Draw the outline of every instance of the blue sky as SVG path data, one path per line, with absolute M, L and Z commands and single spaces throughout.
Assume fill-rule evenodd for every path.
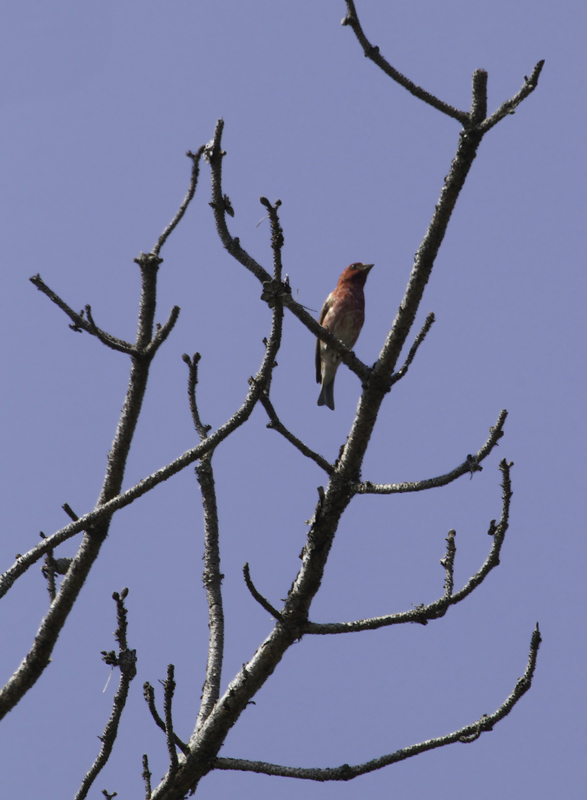
M 514 461 L 512 515 L 501 564 L 471 598 L 434 623 L 339 637 L 304 638 L 291 651 L 231 732 L 221 754 L 298 766 L 332 766 L 363 761 L 460 727 L 499 707 L 524 670 L 532 630 L 538 620 L 544 637 L 533 689 L 495 730 L 472 745 L 453 745 L 339 786 L 236 773 L 213 773 L 200 784 L 199 796 L 334 800 L 400 798 L 582 797 L 584 789 L 584 581 L 585 292 L 584 3 L 537 0 L 389 4 L 357 0 L 365 33 L 395 67 L 445 101 L 467 110 L 473 69 L 489 72 L 489 110 L 516 93 L 539 59 L 546 60 L 537 91 L 486 136 L 457 205 L 417 320 L 434 310 L 437 321 L 409 373 L 385 400 L 362 476 L 377 483 L 416 480 L 447 472 L 480 447 L 503 407 L 509 411 L 504 437 L 480 473 L 441 490 L 411 496 L 356 498 L 339 528 L 323 586 L 310 615 L 317 621 L 339 621 L 400 611 L 440 596 L 445 575 L 439 564 L 448 530 L 457 529 L 456 584 L 464 583 L 489 552 L 487 526 L 501 511 L 499 458 Z M 39 539 L 65 525 L 64 501 L 80 515 L 95 505 L 127 382 L 128 358 L 70 331 L 65 316 L 27 281 L 36 272 L 76 310 L 90 303 L 98 326 L 126 339 L 134 337 L 139 283 L 134 257 L 150 250 L 186 193 L 190 164 L 184 154 L 211 140 L 217 118 L 225 118 L 224 187 L 236 212 L 230 231 L 269 270 L 269 228 L 258 196 L 282 200 L 285 269 L 299 301 L 317 312 L 347 263 L 375 262 L 366 287 L 367 319 L 355 352 L 369 365 L 379 354 L 457 145 L 459 125 L 411 96 L 365 59 L 349 27 L 340 27 L 344 2 L 171 2 L 4 2 L 0 51 L 2 308 L 7 333 L 2 351 L 2 571 Z M 138 650 L 138 671 L 113 757 L 93 788 L 141 798 L 141 754 L 148 752 L 155 778 L 166 770 L 165 740 L 148 715 L 140 686 L 164 678 L 168 662 L 176 664 L 176 729 L 189 738 L 206 669 L 207 615 L 201 582 L 202 524 L 196 480 L 190 468 L 115 517 L 108 540 L 41 680 L 0 726 L 0 782 L 9 797 L 73 796 L 96 754 L 115 688 L 99 653 L 114 648 L 112 592 L 129 586 L 129 644 Z M 130 486 L 194 445 L 181 353 L 201 352 L 199 397 L 202 419 L 217 428 L 237 409 L 260 362 L 270 319 L 256 280 L 226 254 L 213 227 L 208 166 L 203 166 L 195 202 L 163 252 L 157 319 L 162 323 L 175 303 L 183 311 L 156 361 L 124 484 Z M 227 624 L 224 687 L 270 631 L 271 620 L 246 591 L 240 570 L 247 560 L 258 588 L 277 605 L 291 584 L 323 474 L 272 431 L 261 408 L 215 455 Z M 339 370 L 335 414 L 316 406 L 312 336 L 289 314 L 271 395 L 284 424 L 332 461 L 349 432 L 360 389 L 355 375 Z M 0 604 L 2 681 L 21 663 L 47 605 L 47 590 L 34 566 Z

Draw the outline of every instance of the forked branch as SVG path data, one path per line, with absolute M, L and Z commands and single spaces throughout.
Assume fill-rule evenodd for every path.
M 513 113 L 519 104 L 536 88 L 541 71 L 545 62 L 542 60 L 537 63 L 529 77 L 524 77 L 524 84 L 518 93 L 501 105 L 490 117 L 486 119 L 487 107 L 487 73 L 483 70 L 476 70 L 473 79 L 473 101 L 470 113 L 455 108 L 415 84 L 391 65 L 381 54 L 378 46 L 373 46 L 366 37 L 358 17 L 354 0 L 345 0 L 347 8 L 347 15 L 342 21 L 342 25 L 351 27 L 366 57 L 372 61 L 386 74 L 414 96 L 448 116 L 457 120 L 466 128 L 478 126 L 483 135 L 507 115 Z
M 155 702 L 155 692 L 153 687 L 148 681 L 143 686 L 143 695 L 155 724 L 164 732 L 166 732 L 166 726 L 165 722 L 158 713 Z M 185 755 L 188 751 L 188 746 L 174 733 L 174 743 Z
M 510 503 L 512 494 L 511 488 L 510 471 L 513 464 L 503 459 L 499 466 L 502 476 L 502 510 L 499 522 L 496 526 L 495 520 L 491 521 L 488 532 L 493 538 L 492 547 L 484 563 L 480 568 L 458 592 L 453 592 L 453 573 L 456 548 L 454 540 L 455 532 L 451 530 L 448 535 L 446 554 L 440 563 L 444 566 L 446 574 L 444 595 L 438 599 L 427 605 L 422 604 L 403 612 L 349 622 L 331 623 L 316 623 L 308 621 L 303 628 L 303 633 L 324 635 L 366 631 L 399 624 L 414 623 L 426 624 L 431 620 L 443 617 L 449 608 L 463 600 L 474 591 L 500 562 L 500 554 L 509 522 Z
M 172 312 L 167 324 L 154 333 L 158 269 L 162 259 L 156 254 L 141 254 L 135 261 L 140 266 L 141 290 L 136 340 L 130 353 L 131 365 L 128 388 L 112 446 L 108 455 L 107 467 L 93 519 L 83 518 L 74 521 L 67 528 L 85 532 L 76 554 L 47 613 L 42 621 L 31 647 L 18 668 L 0 691 L 0 719 L 13 708 L 38 679 L 50 662 L 52 652 L 58 637 L 100 552 L 101 546 L 108 534 L 112 515 L 105 507 L 119 498 L 129 453 L 138 421 L 147 385 L 151 362 L 159 346 L 173 326 L 177 313 Z M 5 593 L 19 576 L 38 558 L 69 537 L 62 529 L 61 535 L 50 537 L 17 561 L 0 580 L 0 596 Z M 65 312 L 74 321 L 74 329 L 83 329 L 97 336 L 98 330 L 90 315 L 90 321 L 77 314 L 36 276 L 31 281 Z M 120 340 L 111 340 L 100 332 L 101 338 L 111 346 Z M 159 249 L 166 237 L 165 232 L 159 243 Z M 195 191 L 194 172 L 191 183 Z M 123 343 L 125 353 L 129 346 Z M 182 208 L 188 207 L 185 201 Z

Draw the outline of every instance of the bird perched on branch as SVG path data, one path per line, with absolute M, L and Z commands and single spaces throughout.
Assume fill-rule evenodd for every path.
M 364 297 L 364 286 L 369 272 L 374 264 L 353 263 L 343 271 L 333 292 L 327 297 L 320 315 L 319 322 L 350 349 L 355 345 L 363 325 L 365 304 Z M 335 409 L 333 392 L 334 380 L 341 358 L 331 347 L 317 338 L 316 347 L 316 380 L 322 386 L 318 401 L 318 406 L 327 405 L 331 410 Z

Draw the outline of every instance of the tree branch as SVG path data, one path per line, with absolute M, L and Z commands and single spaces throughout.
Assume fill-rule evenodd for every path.
M 239 238 L 233 238 L 228 230 L 226 219 L 227 210 L 232 211 L 231 217 L 234 215 L 228 196 L 223 194 L 222 183 L 222 160 L 227 153 L 221 149 L 221 142 L 224 125 L 224 119 L 218 119 L 216 126 L 213 140 L 205 147 L 204 158 L 210 163 L 212 172 L 212 200 L 210 204 L 213 210 L 218 234 L 226 250 L 238 261 L 256 276 L 261 283 L 269 282 L 272 276 L 240 246 Z
M 99 328 L 94 321 L 92 314 L 91 306 L 88 303 L 85 307 L 86 316 L 88 321 L 89 328 L 89 332 L 97 338 L 105 345 L 111 349 L 131 355 L 134 351 L 134 347 L 130 344 L 107 333 Z
M 208 598 L 210 625 L 210 638 L 206 679 L 201 705 L 191 741 L 196 737 L 217 705 L 220 692 L 220 686 L 224 639 L 224 621 L 222 609 L 220 561 L 218 539 L 218 520 L 213 475 L 211 463 L 213 448 L 201 461 L 196 471 L 201 489 L 205 516 L 206 538 L 204 581 Z M 272 371 L 276 363 L 276 357 L 281 345 L 284 312 L 282 303 L 277 299 L 272 309 L 272 324 L 269 338 L 266 342 L 265 358 L 258 377 L 250 380 L 251 386 L 258 388 L 257 399 L 264 395 L 271 381 Z M 190 365 L 189 396 L 193 419 L 203 444 L 209 440 L 207 427 L 202 425 L 196 403 L 197 365 L 199 359 L 196 355 Z
M 170 765 L 168 774 L 171 779 L 177 771 L 178 767 L 178 758 L 175 743 L 175 736 L 173 728 L 172 709 L 172 703 L 176 685 L 174 678 L 174 665 L 169 663 L 167 673 L 167 678 L 164 684 L 164 702 L 165 730 L 166 734 L 168 751 L 170 760 Z
M 198 409 L 196 399 L 196 389 L 198 381 L 198 365 L 201 359 L 201 353 L 195 353 L 192 359 L 186 354 L 182 354 L 182 359 L 189 369 L 188 380 L 188 400 L 193 423 L 201 442 L 205 441 L 211 429 L 211 425 L 204 425 L 201 420 Z
M 379 47 L 371 45 L 367 39 L 360 24 L 353 0 L 346 0 L 347 16 L 341 21 L 343 26 L 350 26 L 363 50 L 365 56 L 374 62 L 380 69 L 414 96 L 445 114 L 459 121 L 464 125 L 469 122 L 469 114 L 453 107 L 418 86 L 393 67 L 380 55 Z
M 129 354 L 134 352 L 133 345 L 108 334 L 97 327 L 91 316 L 91 307 L 86 305 L 85 313 L 89 316 L 87 320 L 84 316 L 84 311 L 78 313 L 74 311 L 52 290 L 46 285 L 39 274 L 37 274 L 29 279 L 31 283 L 69 316 L 74 324 L 69 327 L 76 332 L 86 331 L 89 334 L 97 338 L 104 344 L 112 349 Z
M 168 337 L 176 323 L 180 313 L 180 306 L 174 306 L 171 311 L 167 320 L 162 326 L 158 324 L 152 340 L 145 348 L 145 356 L 151 359 L 159 348 Z
M 435 316 L 433 312 L 429 313 L 423 326 L 417 336 L 402 367 L 392 376 L 391 383 L 392 385 L 405 376 L 416 354 L 418 349 L 423 342 L 431 327 L 435 320 Z
M 152 791 L 151 782 L 151 778 L 152 776 L 149 767 L 148 757 L 147 754 L 143 754 L 143 760 L 142 758 L 143 768 L 142 777 L 145 784 L 145 800 L 151 800 Z
M 456 549 L 455 540 L 456 532 L 454 529 L 449 531 L 446 539 L 447 545 L 446 555 L 441 559 L 440 563 L 445 569 L 445 599 L 452 597 L 454 589 L 454 562 L 456 554 Z
M 102 745 L 100 752 L 92 766 L 85 776 L 74 800 L 84 800 L 96 778 L 109 759 L 117 736 L 119 723 L 127 700 L 130 683 L 136 675 L 136 650 L 129 650 L 127 643 L 127 611 L 124 605 L 124 601 L 128 593 L 128 589 L 124 589 L 121 593 L 114 592 L 112 596 L 117 606 L 118 627 L 115 633 L 115 638 L 119 645 L 119 653 L 102 651 L 103 660 L 112 667 L 116 666 L 120 668 L 121 675 L 118 689 L 113 701 L 112 713 L 101 737 Z
M 504 458 L 499 466 L 503 477 L 502 490 L 502 513 L 498 526 L 492 519 L 488 532 L 493 538 L 493 545 L 487 558 L 481 567 L 457 593 L 453 593 L 453 571 L 456 548 L 454 541 L 455 531 L 450 531 L 447 540 L 447 551 L 440 563 L 445 567 L 446 575 L 444 596 L 427 605 L 422 604 L 407 611 L 349 622 L 335 623 L 316 623 L 308 621 L 303 627 L 303 633 L 319 635 L 359 632 L 400 624 L 413 623 L 427 624 L 429 620 L 438 619 L 444 616 L 449 608 L 465 599 L 487 576 L 500 562 L 499 557 L 509 522 L 510 499 L 512 495 L 510 477 L 511 463 L 507 463 Z
M 282 203 L 278 198 L 273 206 L 266 197 L 261 197 L 260 202 L 267 210 L 271 225 L 272 237 L 271 243 L 273 254 L 274 273 L 273 275 L 274 281 L 280 284 L 282 280 L 282 264 L 281 251 L 284 245 L 284 237 L 278 215 L 278 210 Z
M 273 255 L 273 280 L 263 284 L 262 300 L 266 301 L 270 309 L 274 309 L 277 304 L 282 309 L 281 295 L 291 295 L 288 276 L 282 282 L 282 260 L 281 253 L 284 243 L 284 234 L 279 220 L 278 211 L 282 201 L 277 200 L 273 206 L 266 197 L 261 197 L 260 202 L 268 211 L 272 235 L 271 244 Z M 272 372 L 265 392 L 268 397 L 270 393 Z M 277 362 L 273 365 L 277 367 Z
M 55 579 L 57 572 L 56 562 L 54 556 L 53 549 L 50 549 L 45 555 L 45 562 L 41 570 L 47 581 L 47 586 L 51 604 L 54 600 L 56 595 L 56 583 Z M 45 538 L 43 533 L 41 538 Z
M 314 452 L 286 428 L 280 421 L 268 396 L 264 394 L 260 396 L 259 401 L 265 409 L 269 417 L 270 421 L 267 427 L 278 432 L 304 455 L 312 460 L 328 474 L 332 475 L 334 471 L 334 467 L 322 456 Z
M 535 90 L 545 61 L 542 60 L 537 63 L 532 72 L 530 78 L 525 78 L 524 84 L 518 93 L 510 99 L 506 101 L 491 115 L 480 124 L 480 131 L 484 134 L 498 123 L 502 119 L 509 114 L 513 114 L 518 105 Z
M 425 752 L 458 742 L 465 743 L 477 738 L 484 732 L 489 731 L 510 712 L 523 695 L 530 689 L 535 669 L 538 650 L 541 642 L 538 624 L 532 636 L 528 661 L 524 675 L 517 682 L 515 687 L 503 704 L 492 715 L 484 715 L 475 722 L 447 735 L 427 740 L 361 764 L 351 766 L 346 764 L 330 769 L 303 768 L 282 766 L 263 762 L 229 758 L 217 758 L 214 763 L 214 768 L 224 770 L 234 770 L 255 772 L 261 774 L 281 776 L 321 782 L 330 781 L 347 781 Z
M 16 671 L 0 691 L 0 719 L 4 717 L 36 682 L 51 660 L 51 653 L 61 631 L 108 534 L 112 514 L 103 513 L 99 522 L 91 523 L 83 518 L 72 523 L 68 528 L 78 526 L 85 532 L 77 553 L 61 584 L 59 591 L 42 622 L 29 651 Z M 138 261 L 141 273 L 141 294 L 136 341 L 131 359 L 131 369 L 128 388 L 112 447 L 109 453 L 106 472 L 97 507 L 104 506 L 119 495 L 124 475 L 128 455 L 138 420 L 148 380 L 151 359 L 143 357 L 144 349 L 151 340 L 155 310 L 157 275 L 160 259 L 142 254 Z M 19 573 L 26 570 L 32 561 L 31 552 L 17 562 L 0 583 L 3 591 L 10 587 Z M 58 537 L 50 537 L 41 544 L 47 546 L 47 550 L 59 542 Z M 37 546 L 34 550 L 41 555 Z
M 355 494 L 392 494 L 422 491 L 447 485 L 468 472 L 471 476 L 474 472 L 483 470 L 479 463 L 485 459 L 498 444 L 500 438 L 504 435 L 503 428 L 508 412 L 504 409 L 500 413 L 496 425 L 490 428 L 490 435 L 486 442 L 475 455 L 468 455 L 465 461 L 450 472 L 440 476 L 419 481 L 388 484 L 375 484 L 368 481 L 355 484 L 354 488 Z
M 206 591 L 209 619 L 209 642 L 206 675 L 199 712 L 196 722 L 196 730 L 205 720 L 219 698 L 224 648 L 224 620 L 223 601 L 221 588 L 223 576 L 220 567 L 219 532 L 218 513 L 212 460 L 213 450 L 203 457 L 196 469 L 196 475 L 200 487 L 204 517 L 205 538 L 203 583 Z M 192 360 L 185 353 L 182 358 L 189 368 L 188 389 L 188 397 L 193 422 L 201 442 L 205 442 L 211 427 L 202 423 L 196 401 L 197 372 L 200 354 L 196 353 Z
M 158 713 L 155 703 L 155 694 L 154 689 L 148 681 L 143 686 L 143 695 L 155 724 L 164 732 L 166 732 L 166 727 L 165 723 Z M 188 746 L 174 733 L 174 744 L 186 755 L 189 751 Z
M 282 621 L 282 616 L 258 591 L 254 585 L 250 576 L 250 571 L 248 562 L 244 564 L 243 573 L 246 585 L 255 600 L 278 621 Z
M 15 562 L 0 578 L 0 598 L 5 595 L 17 579 L 47 552 L 93 525 L 112 515 L 116 511 L 129 505 L 161 483 L 170 478 L 212 450 L 232 432 L 246 422 L 259 398 L 263 382 L 262 378 L 252 382 L 244 402 L 234 415 L 202 444 L 187 451 L 172 462 L 143 479 L 132 487 L 90 512 L 84 515 L 77 521 L 66 526 L 45 539 L 25 554 L 19 556 Z
M 262 363 L 255 377 L 250 379 L 250 388 L 242 405 L 227 422 L 210 435 L 199 445 L 185 452 L 169 464 L 153 473 L 122 493 L 116 496 L 45 539 L 25 554 L 18 556 L 14 564 L 0 576 L 0 598 L 6 594 L 18 578 L 23 574 L 48 551 L 106 518 L 111 517 L 114 512 L 129 505 L 159 484 L 173 476 L 214 449 L 235 430 L 246 422 L 264 390 L 274 363 L 278 348 L 276 336 L 281 340 L 281 323 L 273 323 L 272 338 L 266 348 Z M 2 707 L 0 694 L 0 714 Z
M 186 196 L 174 218 L 164 230 L 150 253 L 154 256 L 159 256 L 160 251 L 170 235 L 181 220 L 194 196 L 196 190 L 199 173 L 199 165 L 200 159 L 205 149 L 205 145 L 200 147 L 195 154 L 189 151 L 185 155 L 192 160 L 192 171 L 190 184 Z
M 479 125 L 486 118 L 487 110 L 487 89 L 488 75 L 486 71 L 481 69 L 476 69 L 473 74 L 472 89 L 472 96 L 470 118 L 470 124 L 473 126 Z

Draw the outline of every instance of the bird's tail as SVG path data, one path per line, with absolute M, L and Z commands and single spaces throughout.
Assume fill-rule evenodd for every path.
M 334 385 L 334 378 L 327 384 L 323 384 L 321 390 L 318 400 L 318 406 L 326 406 L 333 410 L 335 409 L 333 389 Z

